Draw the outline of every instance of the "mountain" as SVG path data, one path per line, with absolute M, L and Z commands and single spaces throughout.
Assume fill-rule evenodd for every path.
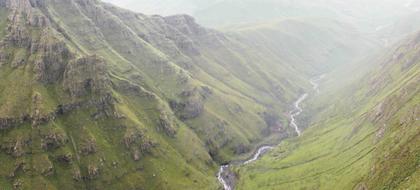
M 172 15 L 179 14 L 186 14 L 193 15 L 194 12 L 205 7 L 211 6 L 213 4 L 217 3 L 222 0 L 180 0 L 176 1 L 166 0 L 156 0 L 152 1 L 148 0 L 103 0 L 105 1 L 122 7 L 140 12 L 147 14 Z
M 307 76 L 312 77 L 327 73 L 343 65 L 349 65 L 361 57 L 365 55 L 367 51 L 373 51 L 381 47 L 373 40 L 364 36 L 355 28 L 351 24 L 340 22 L 336 20 L 315 18 L 290 18 L 273 21 L 242 25 L 233 27 L 227 31 L 243 38 L 243 42 L 259 48 L 259 53 L 264 54 L 277 56 L 283 62 L 290 63 L 299 71 L 303 73 Z
M 383 45 L 381 40 L 389 40 L 389 45 L 418 29 L 408 21 L 417 14 L 415 1 L 381 3 L 375 0 L 369 2 L 378 5 L 374 13 L 366 8 L 363 0 L 352 0 L 353 6 L 347 7 L 341 1 L 331 0 L 326 1 L 250 0 L 180 1 L 156 0 L 143 5 L 157 8 L 165 2 L 167 12 L 187 9 L 199 19 L 183 14 L 167 16 L 141 14 L 97 0 L 0 0 L 0 164 L 0 188 L 8 189 L 222 189 L 216 176 L 221 165 L 248 158 L 262 145 L 275 144 L 287 138 L 283 143 L 261 159 L 246 166 L 233 168 L 238 178 L 238 189 L 274 189 L 279 188 L 304 189 L 373 189 L 418 188 L 419 148 L 418 135 L 420 34 L 414 35 L 384 52 L 376 51 Z M 299 139 L 289 123 L 293 102 L 303 93 L 311 89 L 310 78 L 328 72 L 322 83 L 320 94 L 313 93 L 305 104 L 299 125 L 307 129 Z M 207 28 L 199 24 L 210 18 L 224 21 L 222 31 Z M 401 27 L 401 31 L 374 30 L 388 22 Z M 125 6 L 142 5 L 140 1 L 127 0 Z M 237 20 L 237 16 L 245 12 L 250 14 Z
M 256 25 L 269 22 L 276 21 L 280 19 L 305 19 L 332 20 L 349 25 L 365 36 L 384 44 L 385 45 L 392 45 L 408 35 L 420 29 L 420 26 L 413 21 L 420 10 L 420 1 L 416 0 L 350 0 L 346 1 L 336 0 L 297 0 L 293 1 L 287 0 L 183 0 L 179 1 L 161 0 L 105 0 L 105 1 L 117 4 L 126 8 L 150 14 L 167 14 L 165 15 L 184 13 L 194 16 L 200 24 L 207 26 L 219 28 L 231 28 L 240 25 Z
M 242 22 L 249 23 L 282 18 L 299 17 L 337 18 L 356 21 L 360 23 L 364 23 L 366 27 L 373 27 L 373 29 L 379 25 L 396 20 L 402 16 L 408 15 L 413 12 L 418 12 L 420 1 L 416 0 L 402 0 L 398 1 L 392 0 L 350 0 L 345 2 L 338 0 L 297 0 L 293 1 L 289 0 L 182 0 L 178 1 L 162 0 L 106 0 L 104 1 L 117 4 L 123 7 L 149 14 L 162 14 L 167 15 L 184 13 L 192 15 L 198 19 L 200 23 L 207 25 L 218 26 L 237 24 Z
M 420 18 L 420 11 L 416 11 L 393 21 L 393 22 L 377 27 L 378 34 L 378 38 L 382 40 L 386 45 L 390 46 L 397 42 L 398 42 L 398 40 L 414 34 L 418 31 L 420 22 L 416 21 Z
M 234 26 L 239 24 L 246 25 L 255 25 L 259 23 L 265 23 L 268 21 L 276 21 L 280 19 L 291 19 L 306 20 L 310 19 L 322 22 L 329 20 L 348 25 L 370 40 L 387 46 L 395 43 L 416 31 L 420 30 L 420 26 L 414 21 L 418 18 L 420 1 L 416 0 L 350 0 L 346 1 L 336 0 L 297 0 L 293 1 L 287 0 L 219 0 L 205 5 L 201 4 L 191 13 L 199 22 L 207 26 L 222 28 Z M 184 4 L 189 5 L 194 3 L 185 1 Z M 310 23 L 317 25 L 316 21 Z M 309 33 L 312 31 L 305 31 Z
M 0 163 L 0 186 L 6 189 L 218 189 L 219 185 L 215 176 L 219 165 L 235 158 L 248 156 L 259 144 L 273 142 L 294 134 L 287 126 L 289 105 L 303 89 L 311 85 L 305 80 L 308 76 L 287 62 L 280 62 L 278 57 L 270 54 L 255 54 L 259 50 L 240 37 L 201 27 L 188 15 L 162 16 L 149 16 L 119 8 L 96 0 L 0 0 Z
M 345 71 L 336 71 L 332 73 L 322 82 L 321 93 L 312 97 L 304 106 L 307 115 L 312 115 L 310 126 L 301 137 L 287 140 L 260 160 L 252 164 L 235 168 L 239 180 L 237 189 L 356 189 L 360 190 L 373 189 L 418 189 L 420 185 L 419 181 L 420 153 L 420 123 L 419 119 L 420 111 L 420 32 L 402 41 L 376 56 L 367 59 L 353 66 L 353 70 L 346 67 Z

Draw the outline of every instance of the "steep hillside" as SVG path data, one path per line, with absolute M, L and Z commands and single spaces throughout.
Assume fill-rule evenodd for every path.
M 132 12 L 95 0 L 0 0 L 0 163 L 0 186 L 7 189 L 217 189 L 219 185 L 215 176 L 218 164 L 250 152 L 260 143 L 266 143 L 275 138 L 283 138 L 293 133 L 287 126 L 288 106 L 301 90 L 309 85 L 299 71 L 285 63 L 278 63 L 278 58 L 271 55 L 255 54 L 257 49 L 230 36 L 199 26 L 191 17 L 184 15 L 166 17 L 145 15 Z
M 402 17 L 419 11 L 419 0 L 350 0 L 346 1 L 338 0 L 296 0 L 292 1 L 288 0 L 181 0 L 177 1 L 163 0 L 156 0 L 152 1 L 146 0 L 105 0 L 103 1 L 114 3 L 130 9 L 135 10 L 149 14 L 177 14 L 184 13 L 192 15 L 197 18 L 199 22 L 205 25 L 217 27 L 241 23 L 252 23 L 282 18 L 299 17 L 326 18 L 357 22 L 373 30 L 380 25 L 388 24 Z
M 104 0 L 104 2 L 108 2 L 125 8 L 141 12 L 147 14 L 171 15 L 178 14 L 187 14 L 191 15 L 198 9 L 202 9 L 203 7 L 207 7 L 221 0 L 180 0 L 176 1 L 170 0 L 152 0 L 154 1 L 146 0 Z
M 378 38 L 382 39 L 382 40 L 385 44 L 389 46 L 394 44 L 396 42 L 402 37 L 406 37 L 409 35 L 411 35 L 417 31 L 420 27 L 420 8 L 415 8 L 419 10 L 414 12 L 406 15 L 392 22 L 385 25 L 379 26 L 377 28 Z
M 370 70 L 360 77 L 347 70 L 347 74 L 331 75 L 329 81 L 325 81 L 321 89 L 321 94 L 317 95 L 303 108 L 316 115 L 310 127 L 306 130 L 301 137 L 286 141 L 259 161 L 236 170 L 239 177 L 238 189 L 384 189 L 418 189 L 420 172 L 420 119 L 420 33 L 400 43 L 381 57 L 373 59 L 379 61 L 363 63 L 370 65 Z M 345 79 L 339 78 L 346 76 L 357 77 L 347 86 L 338 88 L 324 85 L 342 85 Z M 337 89 L 332 91 L 328 88 Z
M 281 19 L 300 18 L 312 18 L 334 20 L 347 24 L 355 28 L 366 37 L 371 38 L 386 45 L 391 45 L 405 37 L 412 32 L 419 30 L 420 26 L 415 21 L 418 17 L 420 4 L 418 0 L 349 0 L 345 1 L 339 0 L 296 0 L 292 1 L 288 0 L 180 0 L 176 1 L 166 0 L 105 0 L 103 1 L 114 3 L 122 6 L 131 10 L 144 11 L 148 14 L 173 14 L 186 13 L 194 16 L 200 24 L 217 28 L 235 26 L 239 24 L 255 25 L 257 23 L 271 21 Z M 317 24 L 317 22 L 313 22 L 309 24 Z M 305 31 L 309 33 L 312 31 Z
M 343 65 L 348 65 L 358 59 L 363 55 L 365 55 L 367 50 L 372 51 L 378 47 L 367 38 L 361 36 L 360 32 L 350 24 L 328 19 L 304 18 L 288 18 L 270 22 L 249 24 L 241 26 L 236 26 L 229 30 L 237 36 L 241 36 L 243 40 L 252 46 L 258 47 L 260 53 L 278 56 L 279 62 L 292 63 L 295 69 L 309 76 L 321 75 L 330 71 Z

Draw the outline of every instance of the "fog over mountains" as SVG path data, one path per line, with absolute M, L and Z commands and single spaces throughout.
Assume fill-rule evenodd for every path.
M 161 14 L 165 15 L 182 14 L 189 14 L 196 18 L 197 22 L 210 27 L 223 28 L 225 29 L 239 25 L 243 25 L 274 21 L 281 19 L 296 18 L 314 18 L 335 20 L 341 23 L 353 26 L 358 30 L 365 35 L 377 35 L 376 39 L 388 44 L 395 42 L 395 35 L 404 35 L 410 33 L 415 32 L 419 25 L 418 22 L 413 21 L 407 24 L 410 21 L 417 18 L 420 13 L 420 1 L 416 0 L 351 0 L 347 1 L 335 0 L 299 0 L 295 1 L 287 0 L 198 0 L 194 1 L 188 0 L 173 1 L 167 0 L 158 0 L 154 1 L 148 0 L 123 0 L 119 1 L 111 0 L 104 0 L 129 9 L 147 14 Z
M 211 190 L 330 189 L 357 190 L 420 189 L 420 76 L 420 0 L 0 0 L 0 190 L 92 190 Z
M 327 17 L 336 16 L 345 18 L 379 22 L 391 19 L 392 20 L 404 15 L 408 15 L 414 12 L 418 12 L 420 7 L 419 1 L 415 0 L 386 0 L 382 1 L 376 0 L 351 0 L 347 1 L 335 0 L 298 0 L 296 1 L 286 0 L 198 0 L 194 1 L 190 0 L 181 0 L 177 1 L 163 0 L 157 0 L 153 1 L 149 0 L 104 0 L 129 9 L 147 14 L 159 14 L 163 15 L 180 14 L 189 14 L 197 18 L 201 24 L 207 24 L 206 22 L 214 21 L 216 26 L 222 24 L 231 23 L 240 21 L 251 22 L 266 19 L 275 19 L 279 17 L 302 16 L 308 16 Z M 220 16 L 229 21 L 217 20 Z

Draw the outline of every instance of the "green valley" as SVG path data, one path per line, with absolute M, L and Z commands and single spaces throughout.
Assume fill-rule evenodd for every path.
M 333 90 L 321 93 L 305 105 L 317 108 L 310 109 L 315 117 L 311 125 L 301 137 L 285 141 L 259 161 L 254 164 L 239 168 L 236 172 L 239 177 L 238 189 L 416 189 L 420 187 L 418 179 L 420 163 L 419 131 L 420 123 L 419 119 L 420 103 L 419 82 L 420 78 L 419 59 L 419 35 L 415 35 L 393 48 L 387 51 L 385 55 L 374 64 L 374 68 L 382 67 L 381 71 L 373 70 L 368 71 L 363 77 L 353 79 L 348 87 L 337 87 Z M 323 85 L 342 84 L 337 80 L 337 76 L 343 76 L 343 73 L 332 74 Z
M 358 0 L 352 0 L 346 3 L 336 0 L 321 1 L 251 0 L 149 1 L 111 0 L 0 0 L 0 189 L 70 190 L 77 189 L 177 190 L 288 189 L 418 189 L 420 173 L 419 121 L 420 109 L 420 27 L 415 20 L 419 3 L 409 0 L 403 2 L 370 0 L 365 4 Z M 150 15 L 138 12 L 134 9 L 156 11 L 163 13 Z M 370 8 L 378 5 L 374 11 Z

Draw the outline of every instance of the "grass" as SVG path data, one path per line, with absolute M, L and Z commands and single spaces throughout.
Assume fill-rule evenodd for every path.
M 419 159 L 418 137 L 420 124 L 417 117 L 418 107 L 420 100 L 418 83 L 419 79 L 419 65 L 415 64 L 407 70 L 402 70 L 403 63 L 396 62 L 386 65 L 382 70 L 371 70 L 366 77 L 357 79 L 338 93 L 330 93 L 328 88 L 317 98 L 312 98 L 305 106 L 305 110 L 309 105 L 316 108 L 309 108 L 309 112 L 319 112 L 312 119 L 311 127 L 305 131 L 301 137 L 285 141 L 279 146 L 260 160 L 250 165 L 235 168 L 239 176 L 238 189 L 352 189 L 364 186 L 370 189 L 396 189 L 415 188 L 420 185 L 418 181 L 414 180 L 418 175 Z M 404 50 L 407 59 L 417 54 L 417 50 L 408 48 Z M 378 119 L 374 119 L 378 109 L 379 104 L 384 105 Z M 340 84 L 339 80 L 335 80 L 335 84 Z M 330 105 L 323 108 L 319 105 Z
M 11 43 L 4 51 L 11 54 L 11 58 L 0 68 L 0 118 L 18 118 L 24 115 L 44 115 L 55 112 L 58 106 L 80 102 L 82 106 L 41 125 L 34 125 L 29 122 L 1 131 L 0 163 L 0 187 L 9 188 L 18 182 L 26 189 L 221 189 L 215 177 L 219 164 L 235 159 L 247 157 L 258 144 L 274 142 L 274 136 L 264 136 L 263 131 L 271 130 L 264 120 L 263 112 L 281 113 L 278 119 L 283 125 L 287 125 L 289 105 L 303 89 L 310 86 L 304 80 L 312 70 L 312 66 L 304 65 L 297 66 L 287 63 L 301 56 L 288 54 L 290 60 L 275 55 L 275 47 L 264 47 L 262 53 L 248 41 L 208 30 L 202 31 L 202 36 L 188 36 L 178 28 L 155 18 L 143 17 L 95 2 L 85 4 L 54 1 L 35 13 L 47 16 L 52 22 L 45 30 L 20 23 L 30 34 L 34 42 L 45 38 L 49 45 L 63 41 L 74 56 L 68 59 L 75 59 L 95 54 L 103 58 L 106 64 L 108 84 L 104 88 L 116 101 L 112 104 L 101 102 L 96 105 L 87 104 L 101 100 L 101 95 L 90 92 L 80 97 L 70 97 L 61 79 L 48 84 L 37 81 L 33 62 L 42 52 L 31 54 L 30 50 Z M 241 181 L 240 188 L 274 185 L 310 187 L 339 185 L 345 189 L 369 169 L 368 161 L 372 161 L 372 142 L 374 126 L 364 122 L 353 138 L 343 135 L 353 132 L 353 128 L 341 125 L 353 125 L 348 117 L 333 117 L 310 130 L 300 139 L 293 139 L 286 142 L 264 159 L 239 171 L 242 179 L 250 179 L 251 185 Z M 170 101 L 186 102 L 191 99 L 204 108 L 198 116 L 184 120 L 169 105 Z M 167 127 L 177 132 L 171 135 L 162 130 L 162 115 L 167 116 Z M 50 149 L 42 148 L 47 136 L 51 136 L 56 146 Z M 192 48 L 201 53 L 195 55 L 181 44 L 192 40 Z M 26 59 L 25 65 L 13 68 L 12 61 Z M 205 98 L 194 90 L 204 88 L 210 89 Z M 242 171 L 264 172 L 269 178 Z M 347 183 L 326 183 L 332 180 L 347 180 Z M 61 159 L 71 154 L 71 162 L 66 162 Z M 82 69 L 80 79 L 86 74 L 94 74 Z M 0 29 L 6 25 L 5 20 L 0 20 Z M 64 142 L 54 140 L 54 136 L 62 137 Z M 138 161 L 132 159 L 140 149 Z M 301 184 L 302 177 L 309 179 L 306 184 Z M 291 175 L 278 175 L 277 170 Z M 100 112 L 106 116 L 94 118 Z M 329 164 L 336 160 L 341 160 L 333 165 Z M 266 164 L 277 168 L 271 170 Z M 297 74 L 305 70 L 305 75 Z M 342 140 L 348 143 L 335 143 Z

